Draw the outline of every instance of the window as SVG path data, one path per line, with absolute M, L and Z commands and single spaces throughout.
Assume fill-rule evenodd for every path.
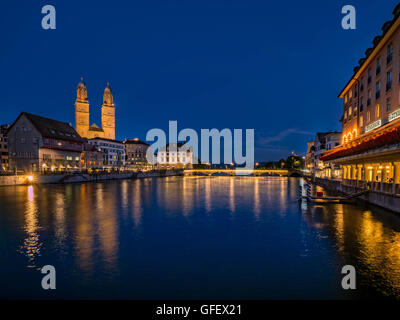
M 360 112 L 364 111 L 363 110 L 364 104 L 364 100 L 362 96 L 360 99 Z
M 352 90 L 349 90 L 349 99 L 353 98 L 352 97 Z
M 369 88 L 367 96 L 368 97 L 367 100 L 367 106 L 370 106 L 371 104 L 371 91 Z
M 370 84 L 372 76 L 371 78 L 371 71 L 372 73 L 371 68 L 368 69 L 368 74 L 367 83 Z
M 381 71 L 381 61 L 380 57 L 377 58 L 376 67 L 376 75 L 378 75 Z
M 391 108 L 391 98 L 390 97 L 386 99 L 386 111 L 389 112 Z
M 349 106 L 348 113 L 348 117 L 351 118 L 352 114 L 352 108 L 353 107 Z
M 356 84 L 354 90 L 354 97 L 357 97 L 358 93 L 358 84 Z
M 380 110 L 379 105 L 380 104 L 376 105 L 375 116 L 376 119 L 380 118 L 379 117 L 379 112 Z
M 345 105 L 347 102 L 347 93 L 344 97 Z
M 360 115 L 359 122 L 359 126 L 362 127 L 363 125 L 363 115 Z
M 387 64 L 390 64 L 392 60 L 393 54 L 393 45 L 391 44 L 389 44 L 387 48 Z
M 360 92 L 362 92 L 364 88 L 364 84 L 363 86 L 364 82 L 364 77 L 361 77 L 360 84 Z
M 392 86 L 392 72 L 387 72 L 386 83 L 386 91 L 387 91 L 391 90 Z
M 367 115 L 367 122 L 368 124 L 371 120 L 370 110 L 369 112 L 368 110 Z
M 380 86 L 381 88 L 380 84 L 380 81 L 376 82 L 376 94 L 375 98 L 378 99 L 380 96 Z

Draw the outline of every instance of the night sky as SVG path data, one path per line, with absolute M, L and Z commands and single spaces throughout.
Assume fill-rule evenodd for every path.
M 1 123 L 12 123 L 22 110 L 63 121 L 74 123 L 74 105 L 77 85 L 82 75 L 86 81 L 91 111 L 91 121 L 101 126 L 100 111 L 104 89 L 108 80 L 113 90 L 117 117 L 116 139 L 139 137 L 144 140 L 147 131 L 153 128 L 168 128 L 168 120 L 178 120 L 178 128 L 218 128 L 255 128 L 256 161 L 276 160 L 293 151 L 304 155 L 307 140 L 313 139 L 316 131 L 340 130 L 341 100 L 337 96 L 352 74 L 352 70 L 381 29 L 384 22 L 391 19 L 397 1 L 253 1 L 249 0 L 121 1 L 0 1 L 0 65 Z M 355 5 L 357 12 L 357 30 L 342 30 L 341 25 L 341 7 L 347 4 Z M 41 8 L 47 4 L 55 5 L 57 30 L 43 30 Z

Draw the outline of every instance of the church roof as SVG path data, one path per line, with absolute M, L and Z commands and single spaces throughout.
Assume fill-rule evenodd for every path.
M 90 126 L 89 131 L 93 131 L 104 132 L 104 130 L 100 128 L 94 123 Z

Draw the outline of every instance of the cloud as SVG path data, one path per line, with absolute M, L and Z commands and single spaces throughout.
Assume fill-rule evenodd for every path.
M 271 143 L 272 142 L 278 142 L 283 140 L 290 135 L 294 134 L 307 135 L 311 135 L 312 133 L 295 128 L 291 128 L 280 132 L 276 135 L 274 136 L 264 137 L 260 137 L 257 141 L 260 145 L 264 145 L 265 146 Z

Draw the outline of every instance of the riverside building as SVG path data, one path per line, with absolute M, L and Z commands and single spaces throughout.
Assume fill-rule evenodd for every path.
M 13 172 L 41 172 L 54 171 L 69 172 L 81 170 L 81 157 L 83 140 L 71 125 L 67 123 L 39 116 L 24 112 L 22 112 L 8 130 L 7 134 L 8 138 L 9 160 L 9 170 Z
M 341 166 L 342 184 L 359 188 L 367 188 L 373 191 L 395 195 L 400 193 L 400 4 L 393 10 L 393 19 L 384 23 L 382 27 L 382 32 L 373 39 L 372 46 L 365 51 L 365 56 L 360 59 L 358 65 L 353 69 L 354 73 L 338 96 L 343 99 L 343 109 L 342 124 L 343 132 L 340 146 L 326 152 L 319 158 L 323 161 Z
M 9 164 L 8 157 L 8 148 L 7 131 L 9 127 L 9 125 L 1 125 L 0 128 L 0 172 L 4 172 L 8 170 L 8 162 Z
M 139 169 L 146 169 L 150 166 L 147 160 L 146 153 L 150 145 L 142 141 L 137 138 L 134 139 L 128 139 L 124 141 L 126 158 L 125 167 L 132 170 Z
M 125 147 L 122 141 L 103 138 L 88 139 L 90 145 L 97 147 L 96 148 L 101 151 L 103 156 L 103 160 L 102 164 L 104 169 L 111 170 L 123 170 L 125 165 Z

